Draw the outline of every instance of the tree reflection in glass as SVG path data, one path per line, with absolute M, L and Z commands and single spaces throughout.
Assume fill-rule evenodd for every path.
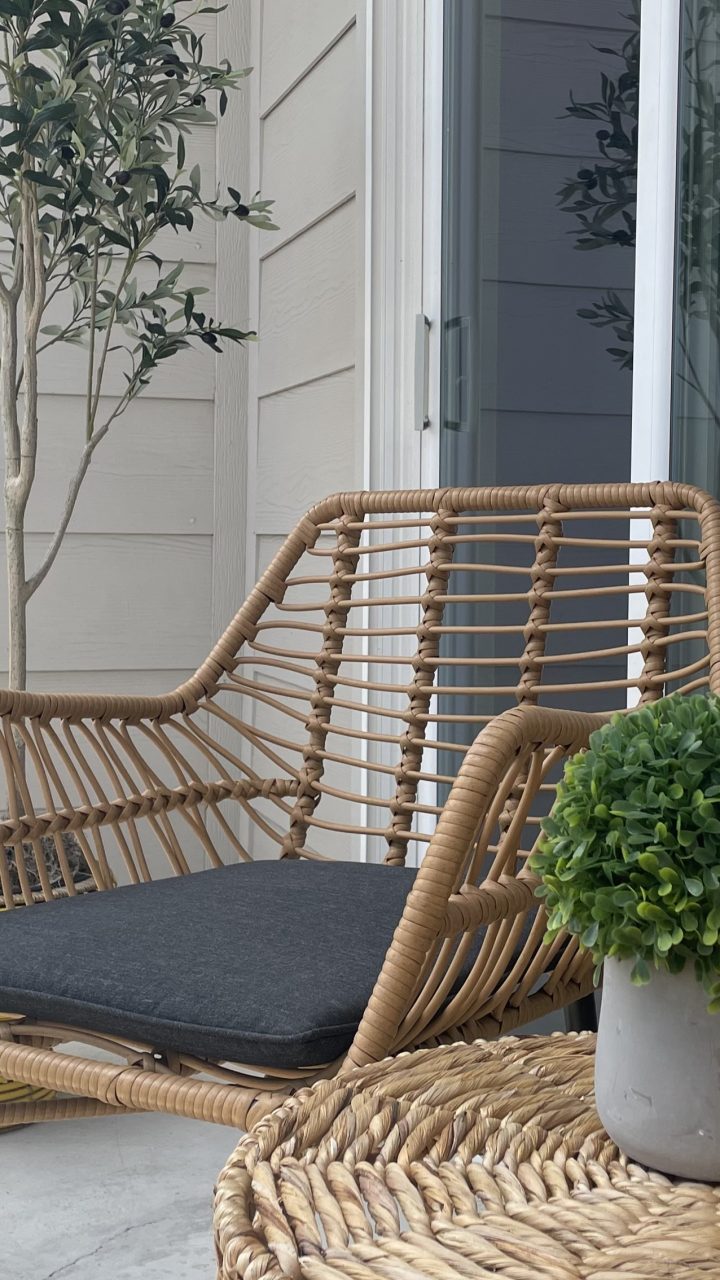
M 591 165 L 586 165 L 557 193 L 561 209 L 574 217 L 575 249 L 586 252 L 612 247 L 634 250 L 636 241 L 636 218 L 640 33 L 640 0 L 632 0 L 631 11 L 624 15 L 632 27 L 620 49 L 597 47 L 611 59 L 607 72 L 601 74 L 599 99 L 579 102 L 571 91 L 566 115 L 571 118 L 593 120 L 600 126 L 596 131 L 599 159 Z M 578 315 L 596 327 L 611 329 L 617 344 L 607 348 L 608 352 L 621 368 L 632 368 L 633 334 L 633 313 L 616 291 L 608 289 L 588 305 L 578 309 Z
M 717 439 L 708 437 L 708 425 L 720 426 L 720 1 L 685 0 L 682 16 L 678 180 L 672 476 L 718 489 L 720 485 L 720 449 Z M 572 93 L 565 113 L 570 117 L 596 120 L 599 158 L 579 170 L 557 193 L 561 209 L 572 216 L 576 250 L 586 252 L 611 247 L 635 249 L 636 217 L 640 35 L 640 3 L 634 0 L 627 16 L 633 27 L 620 49 L 602 48 L 609 60 L 607 73 L 602 74 L 597 101 L 577 101 Z M 595 327 L 609 329 L 614 339 L 607 352 L 621 368 L 632 368 L 634 316 L 620 294 L 608 289 L 579 309 L 577 314 Z

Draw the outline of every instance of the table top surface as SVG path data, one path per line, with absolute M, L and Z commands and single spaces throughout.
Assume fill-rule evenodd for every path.
M 488 1280 L 498 1276 L 513 1280 L 720 1280 L 720 1187 L 675 1181 L 631 1163 L 607 1137 L 593 1108 L 594 1035 L 515 1038 L 450 1046 L 403 1055 L 336 1080 L 325 1081 L 284 1104 L 244 1137 L 219 1178 L 214 1223 L 223 1280 L 292 1277 L 313 1280 Z

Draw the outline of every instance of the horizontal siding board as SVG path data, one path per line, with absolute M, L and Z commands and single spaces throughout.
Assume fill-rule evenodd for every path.
M 163 363 L 154 375 L 151 384 L 142 394 L 142 400 L 172 399 L 213 400 L 215 384 L 215 358 L 209 349 L 192 347 Z M 44 361 L 39 382 L 41 394 L 48 396 L 77 396 L 78 388 L 84 384 L 87 367 L 87 355 L 85 351 L 73 346 L 63 346 L 62 356 Z M 109 397 L 119 397 L 125 390 L 124 372 L 129 366 L 128 359 L 119 352 L 109 358 L 106 374 L 103 381 L 103 394 Z
M 312 0 L 312 4 L 299 4 L 297 0 L 262 0 L 262 50 L 260 72 L 260 107 L 262 115 L 307 71 L 352 20 L 357 8 L 357 0 Z
M 49 576 L 29 605 L 29 665 L 32 671 L 92 671 L 182 668 L 195 669 L 205 657 L 210 645 L 210 602 L 212 541 L 209 537 L 68 535 Z M 41 560 L 48 540 L 41 535 L 28 536 L 28 569 Z M 0 592 L 0 636 L 5 637 L 7 629 L 7 596 Z M 4 539 L 0 537 L 0 555 L 4 554 Z
M 262 187 L 274 200 L 273 218 L 278 224 L 283 238 L 290 237 L 353 193 L 361 166 L 362 116 L 359 106 L 356 28 L 352 28 L 282 102 L 262 125 L 262 148 L 263 162 Z
M 213 403 L 190 400 L 139 400 L 119 419 L 97 450 L 81 490 L 71 526 L 73 533 L 142 533 L 213 534 Z M 57 526 L 66 491 L 84 443 L 83 401 L 74 397 L 42 398 L 40 402 L 39 422 L 42 442 L 37 473 L 27 516 L 27 531 L 48 534 Z M 3 526 L 3 514 L 0 510 L 0 530 Z
M 327 375 L 355 364 L 356 355 L 357 219 L 356 202 L 352 200 L 261 263 L 259 371 L 259 392 L 261 396 Z
M 355 414 L 356 376 L 354 370 L 347 370 L 333 376 L 263 399 L 259 407 L 258 454 L 256 499 L 257 533 L 264 535 L 281 534 L 291 529 L 306 509 L 330 492 L 355 488 L 360 468 L 358 456 L 361 442 L 357 432 Z

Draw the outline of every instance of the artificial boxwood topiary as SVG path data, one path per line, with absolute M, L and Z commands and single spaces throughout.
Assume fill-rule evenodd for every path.
M 543 878 L 537 894 L 546 900 L 549 939 L 566 929 L 591 951 L 598 970 L 606 956 L 633 961 L 632 978 L 638 985 L 650 981 L 652 965 L 677 974 L 690 960 L 709 998 L 709 1011 L 720 1012 L 720 697 L 675 695 L 618 716 L 591 736 L 588 749 L 568 761 L 550 816 L 543 822 L 543 836 L 529 864 Z

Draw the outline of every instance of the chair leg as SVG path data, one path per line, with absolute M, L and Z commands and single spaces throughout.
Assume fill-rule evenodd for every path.
M 564 1008 L 565 1027 L 567 1032 L 597 1031 L 598 1027 L 597 1011 L 594 994 L 589 994 Z

